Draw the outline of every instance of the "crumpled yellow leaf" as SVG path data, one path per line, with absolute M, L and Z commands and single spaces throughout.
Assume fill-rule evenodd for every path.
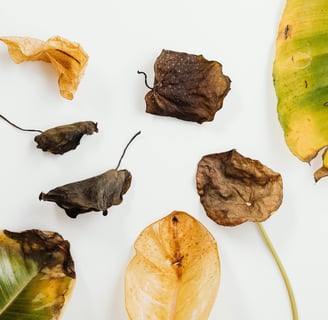
M 0 37 L 0 41 L 3 41 L 8 47 L 8 52 L 15 63 L 19 63 L 27 61 L 44 61 L 52 64 L 57 72 L 58 76 L 58 83 L 61 95 L 67 99 L 72 99 L 78 87 L 88 61 L 88 55 L 79 44 L 65 39 L 59 36 L 55 36 L 47 40 L 46 42 L 38 39 L 27 37 L 17 37 Z
M 127 267 L 125 277 L 125 299 L 126 309 L 131 320 L 207 320 L 216 298 L 220 280 L 220 263 L 216 241 L 207 229 L 197 220 L 185 212 L 173 211 L 172 213 L 144 229 L 136 241 L 135 246 L 136 253 Z

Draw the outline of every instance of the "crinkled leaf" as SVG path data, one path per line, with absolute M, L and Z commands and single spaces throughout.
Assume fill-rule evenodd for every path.
M 75 280 L 74 264 L 70 252 L 70 245 L 58 233 L 35 230 L 30 230 L 19 233 L 11 232 L 5 230 L 0 232 L 0 320 L 53 320 L 60 319 L 64 307 L 70 297 Z
M 88 61 L 88 56 L 87 54 L 78 43 L 72 42 L 59 36 L 55 36 L 47 40 L 46 42 L 38 39 L 26 37 L 0 37 L 0 40 L 7 44 L 9 53 L 15 63 L 19 63 L 27 61 L 42 61 L 51 63 L 57 72 L 58 76 L 58 83 L 61 95 L 67 99 L 73 99 L 73 96 L 77 89 Z
M 90 135 L 98 131 L 97 124 L 91 121 L 85 121 L 81 122 L 78 122 L 66 125 L 58 126 L 44 131 L 39 135 L 37 135 L 34 139 L 37 144 L 37 148 L 39 148 L 44 151 L 48 151 L 54 154 L 63 154 L 67 152 L 76 148 L 79 144 L 81 139 L 85 134 Z
M 171 51 L 164 49 L 154 64 L 155 78 L 153 89 L 145 96 L 146 104 L 146 112 L 158 115 L 175 117 L 187 121 L 194 121 L 200 123 L 213 120 L 216 112 L 222 108 L 224 98 L 230 89 L 230 79 L 222 73 L 222 66 L 219 62 L 206 60 L 202 55 L 197 55 Z
M 278 101 L 277 109 L 280 123 L 283 129 L 286 142 L 292 153 L 302 161 L 309 162 L 317 155 L 319 151 L 326 148 L 328 144 L 328 80 L 327 76 L 328 64 L 328 0 L 322 0 L 310 1 L 306 0 L 287 0 L 280 22 L 276 44 L 276 52 L 273 70 L 274 84 Z M 328 174 L 328 155 L 326 151 L 323 155 L 323 168 L 314 175 L 316 180 Z
M 220 266 L 216 241 L 206 228 L 198 220 L 183 212 L 175 211 L 144 229 L 135 243 L 136 254 L 128 265 L 125 276 L 125 286 L 126 308 L 131 320 L 143 319 L 160 320 L 168 319 L 175 320 L 207 320 L 216 297 L 219 286 Z
M 221 225 L 234 226 L 247 221 L 258 222 L 266 220 L 275 211 L 280 207 L 283 195 L 282 182 L 281 174 L 275 172 L 258 161 L 243 156 L 234 150 L 226 152 L 207 155 L 202 158 L 198 165 L 196 180 L 197 182 L 197 188 L 201 202 L 208 216 L 217 223 Z
M 92 211 L 102 211 L 103 215 L 107 215 L 107 209 L 113 205 L 117 205 L 121 203 L 123 199 L 123 195 L 127 192 L 130 186 L 132 178 L 131 173 L 127 170 L 122 170 L 110 169 L 100 175 L 64 185 L 53 189 L 46 193 L 41 193 L 39 197 L 40 200 L 55 202 L 59 207 L 63 208 L 68 216 L 72 218 L 76 218 L 80 214 Z

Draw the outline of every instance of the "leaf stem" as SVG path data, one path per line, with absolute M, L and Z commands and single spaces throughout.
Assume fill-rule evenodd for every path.
M 295 299 L 293 291 L 289 280 L 287 274 L 277 253 L 273 246 L 272 242 L 271 241 L 262 224 L 258 222 L 256 224 L 258 228 L 258 229 L 262 236 L 275 261 L 279 269 L 287 290 L 290 302 L 293 318 L 293 320 L 298 320 L 298 313 Z

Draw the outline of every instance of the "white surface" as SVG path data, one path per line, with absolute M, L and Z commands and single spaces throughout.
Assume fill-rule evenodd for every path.
M 128 320 L 125 309 L 123 283 L 125 268 L 133 253 L 133 244 L 139 233 L 149 224 L 175 210 L 183 210 L 193 215 L 207 227 L 218 241 L 222 267 L 221 287 L 209 320 L 291 320 L 288 298 L 277 268 L 253 224 L 246 224 L 233 228 L 220 227 L 206 217 L 195 188 L 195 174 L 198 161 L 205 154 L 225 151 L 235 148 L 244 155 L 258 160 L 282 174 L 284 182 L 284 201 L 278 212 L 264 224 L 284 264 L 294 289 L 301 319 L 328 319 L 328 311 L 326 307 L 328 276 L 327 245 L 328 241 L 326 200 L 328 187 L 328 179 L 315 184 L 312 175 L 319 161 L 312 166 L 300 162 L 287 150 L 276 114 L 276 99 L 271 78 L 276 32 L 285 0 L 176 1 L 126 0 L 108 1 L 58 0 L 54 2 L 35 0 L 28 1 L 2 0 L 0 6 L 0 33 L 4 36 L 16 35 L 34 37 L 45 40 L 56 34 L 80 43 L 90 56 L 88 67 L 73 101 L 66 100 L 59 95 L 56 75 L 51 66 L 41 62 L 16 65 L 8 56 L 7 47 L 0 43 L 0 68 L 1 112 L 20 126 L 44 129 L 81 120 L 98 121 L 99 133 L 82 139 L 79 148 L 62 156 L 54 156 L 35 149 L 34 134 L 21 132 L 1 121 L 0 226 L 13 231 L 35 228 L 57 231 L 70 241 L 77 272 L 77 284 L 63 319 Z M 175 119 L 145 114 L 144 96 L 147 91 L 143 77 L 136 74 L 137 69 L 148 72 L 150 84 L 153 79 L 153 63 L 163 48 L 204 55 L 206 59 L 221 61 L 224 73 L 232 79 L 232 87 L 214 121 L 200 125 Z M 106 218 L 99 213 L 83 214 L 73 221 L 53 203 L 39 202 L 38 195 L 60 185 L 93 176 L 115 166 L 128 139 L 139 130 L 143 132 L 129 148 L 121 167 L 129 169 L 133 176 L 133 182 L 121 205 L 111 208 Z

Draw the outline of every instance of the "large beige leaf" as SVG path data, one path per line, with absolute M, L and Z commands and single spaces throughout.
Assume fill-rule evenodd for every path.
M 220 274 L 220 264 L 216 241 L 206 228 L 197 220 L 184 212 L 174 211 L 169 215 L 147 227 L 140 235 L 135 243 L 136 254 L 128 265 L 125 276 L 125 290 L 126 308 L 131 320 L 204 320 L 208 318 L 216 297 L 219 286 Z
M 30 230 L 18 233 L 5 230 L 0 232 L 0 320 L 55 320 L 60 319 L 64 307 L 70 296 L 75 280 L 74 264 L 70 254 L 70 246 L 68 242 L 62 238 L 59 234 L 54 232 L 35 230 Z

